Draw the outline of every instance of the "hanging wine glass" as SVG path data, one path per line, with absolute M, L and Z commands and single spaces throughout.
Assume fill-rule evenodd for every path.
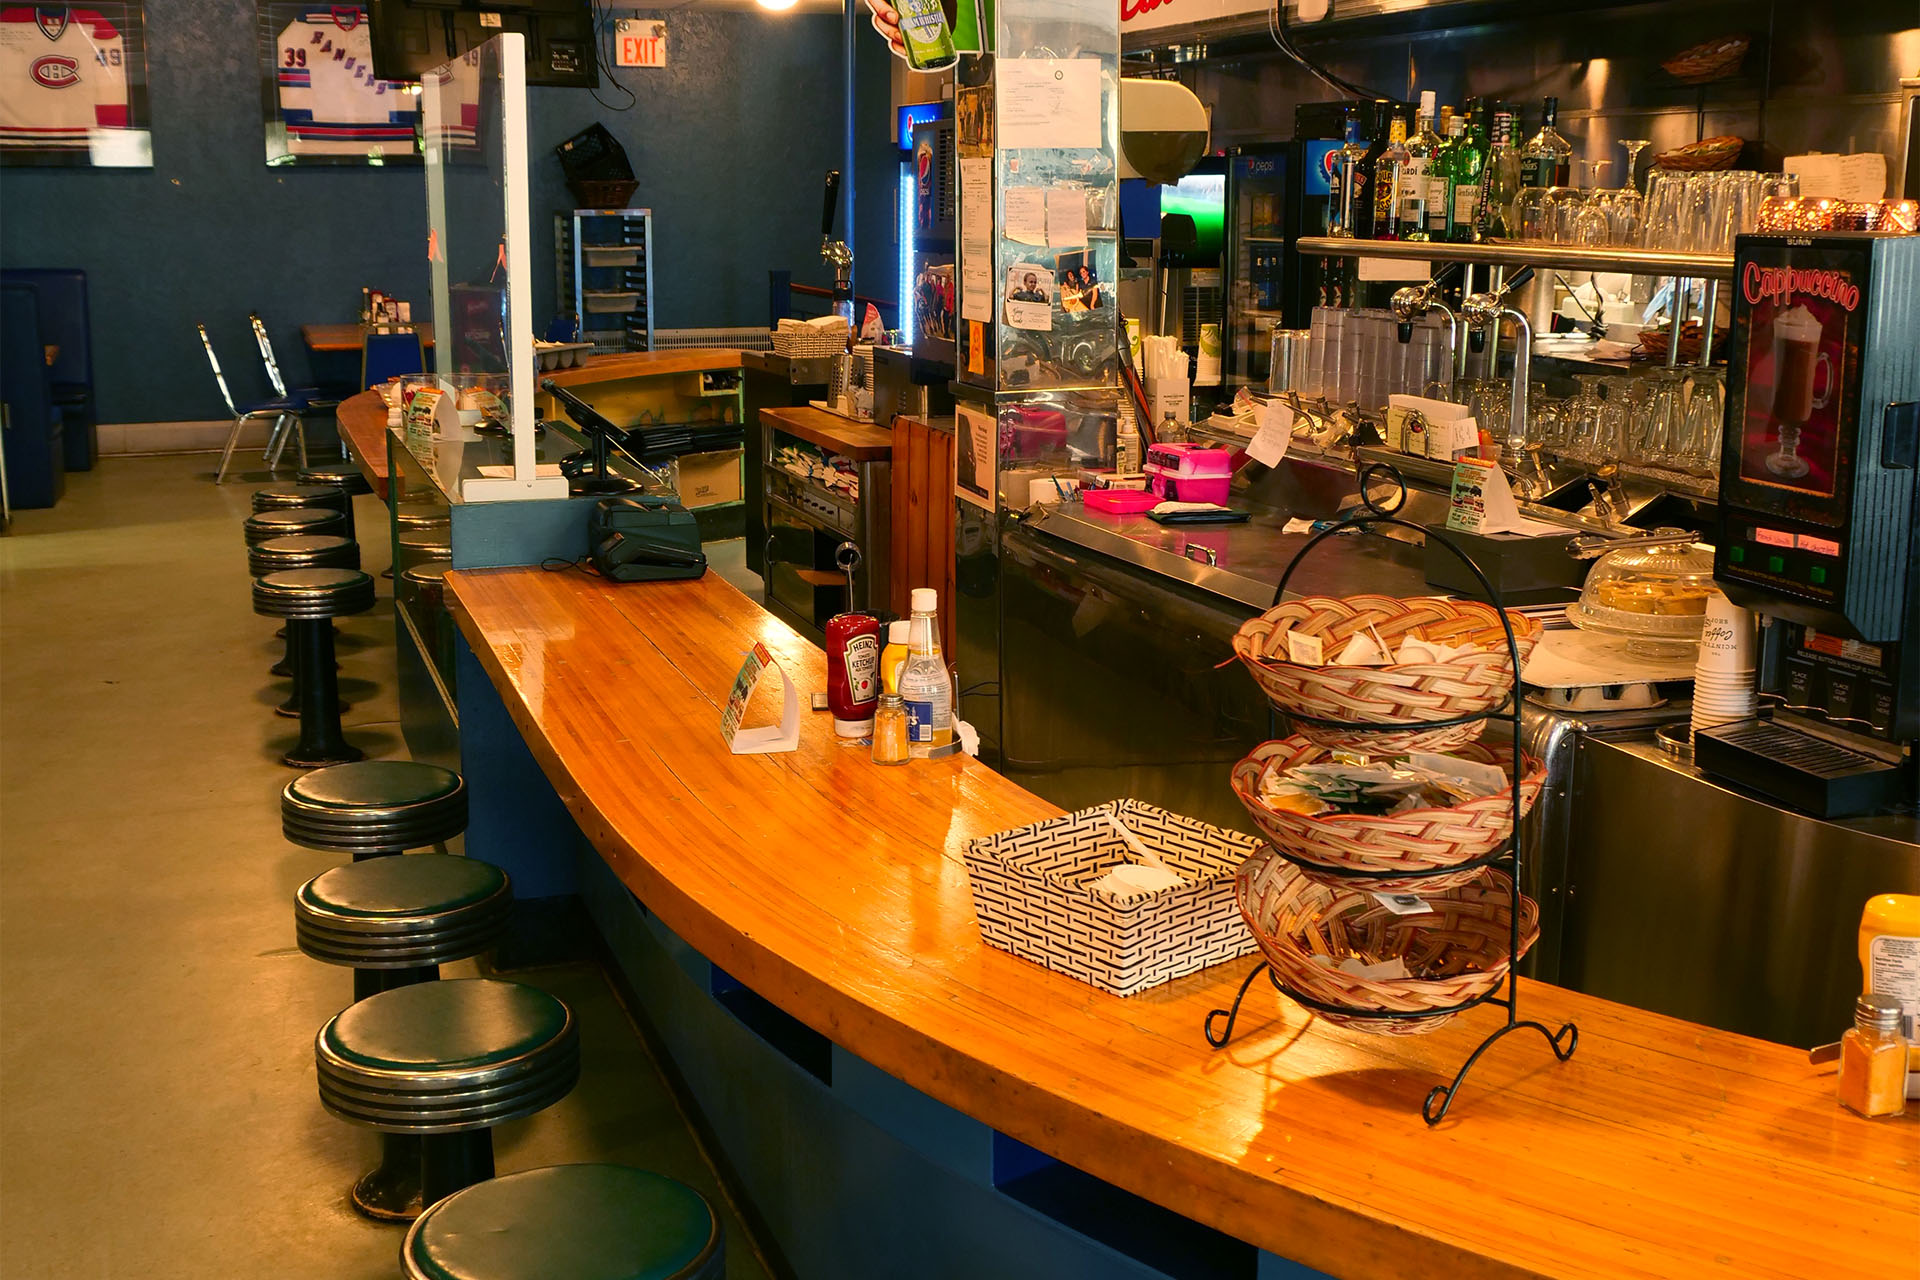
M 1637 181 L 1637 157 L 1651 144 L 1649 139 L 1623 139 L 1619 142 L 1628 152 L 1626 167 L 1623 177 L 1623 188 L 1636 191 L 1641 190 Z

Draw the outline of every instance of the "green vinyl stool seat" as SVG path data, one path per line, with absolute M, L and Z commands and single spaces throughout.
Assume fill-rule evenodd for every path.
M 424 982 L 383 991 L 353 1004 L 330 1019 L 317 1035 L 315 1048 L 319 1095 L 324 1107 L 338 1118 L 386 1133 L 420 1135 L 422 1201 L 425 1207 L 493 1175 L 492 1125 L 531 1115 L 561 1100 L 577 1083 L 580 1067 L 578 1027 L 566 1004 L 537 988 L 496 979 L 478 978 Z
M 406 985 L 438 980 L 439 965 L 478 955 L 495 945 L 506 932 L 512 899 L 507 875 L 495 866 L 472 859 L 431 853 L 385 856 L 339 866 L 311 879 L 296 892 L 294 902 L 296 940 L 304 954 L 324 962 L 352 968 L 355 1001 Z M 423 1140 L 411 1134 L 382 1133 L 380 1162 L 356 1181 L 349 1196 L 356 1210 L 382 1221 L 408 1221 L 421 1211 Z
M 713 1208 L 697 1191 L 663 1175 L 615 1164 L 580 1164 L 538 1168 L 497 1178 L 465 1189 L 423 1212 L 407 1233 L 400 1255 L 407 1280 L 718 1280 L 724 1273 L 724 1240 Z
M 454 771 L 422 762 L 382 760 L 356 762 L 317 770 L 291 781 L 281 794 L 282 832 L 291 843 L 312 849 L 350 853 L 357 860 L 445 844 L 464 832 L 468 819 L 468 794 L 462 777 Z
M 254 490 L 251 497 L 251 507 L 254 514 L 270 510 L 305 508 L 328 509 L 346 513 L 349 506 L 348 491 L 341 486 L 330 482 L 299 483 L 275 482 Z
M 302 952 L 323 962 L 362 970 L 425 971 L 420 978 L 433 978 L 438 965 L 475 956 L 490 948 L 505 932 L 512 899 L 508 877 L 499 868 L 480 860 L 435 853 L 388 855 L 335 867 L 309 880 L 294 895 L 296 940 Z
M 302 507 L 269 509 L 252 514 L 243 522 L 243 532 L 246 545 L 251 547 L 270 539 L 293 535 L 347 535 L 348 527 L 344 512 L 323 507 Z
M 295 646 L 300 728 L 299 743 L 282 757 L 290 767 L 312 768 L 362 759 L 364 752 L 345 741 L 341 728 L 332 618 L 367 611 L 375 604 L 375 579 L 356 569 L 337 567 L 279 571 L 254 579 L 252 592 L 254 613 L 284 619 Z M 296 511 L 268 511 L 253 517 L 253 521 L 302 513 Z
M 339 489 L 343 496 L 341 508 L 347 519 L 349 536 L 356 537 L 353 499 L 355 495 L 373 493 L 372 486 L 358 469 L 350 465 L 308 467 L 299 470 L 298 478 L 302 485 L 329 486 Z
M 296 535 L 272 538 L 248 547 L 249 576 L 256 578 L 280 571 L 310 568 L 360 568 L 360 552 L 357 543 L 348 537 L 337 535 Z M 270 668 L 270 675 L 295 678 L 296 687 L 288 702 L 275 709 L 282 714 L 298 716 L 297 660 L 298 652 L 292 633 L 282 628 L 282 634 L 286 642 L 284 657 Z

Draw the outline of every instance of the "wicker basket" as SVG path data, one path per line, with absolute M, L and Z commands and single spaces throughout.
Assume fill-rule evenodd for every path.
M 1750 46 L 1750 38 L 1743 36 L 1724 36 L 1692 47 L 1663 62 L 1661 67 L 1682 83 L 1700 85 L 1726 78 L 1737 72 Z
M 1234 651 L 1276 708 L 1283 713 L 1354 723 L 1409 725 L 1495 711 L 1513 693 L 1515 675 L 1498 611 L 1483 603 L 1435 598 L 1401 599 L 1366 594 L 1347 598 L 1308 597 L 1282 604 L 1243 624 L 1233 639 Z M 1441 663 L 1392 665 L 1379 667 L 1295 665 L 1284 660 L 1286 631 L 1320 637 L 1330 660 L 1355 633 L 1376 634 L 1391 646 L 1409 634 L 1448 645 L 1475 644 L 1479 650 Z M 1298 732 L 1316 745 L 1357 748 L 1378 754 L 1445 750 L 1477 739 L 1485 724 L 1477 721 L 1435 730 L 1348 731 L 1298 724 Z M 1542 624 L 1525 614 L 1508 613 L 1523 664 L 1539 637 Z
M 1430 1011 L 1450 1009 L 1493 993 L 1506 977 L 1514 896 L 1510 879 L 1500 871 L 1484 870 L 1468 885 L 1424 898 L 1434 910 L 1419 915 L 1396 915 L 1365 890 L 1333 888 L 1316 883 L 1269 849 L 1246 862 L 1235 879 L 1236 901 L 1276 977 L 1289 991 L 1322 1004 L 1377 1014 L 1431 1014 L 1412 1018 L 1353 1017 L 1316 1009 L 1332 1023 L 1375 1034 L 1412 1035 L 1433 1031 L 1458 1015 Z M 1376 961 L 1400 955 L 1411 972 L 1431 975 L 1392 980 L 1364 979 L 1316 961 L 1316 954 L 1338 959 L 1350 954 Z M 1532 900 L 1520 894 L 1522 957 L 1538 937 L 1538 907 Z
M 849 329 L 843 325 L 822 327 L 806 326 L 799 329 L 777 329 L 772 332 L 771 339 L 772 350 L 777 354 L 792 359 L 815 359 L 847 354 Z
M 1701 140 L 1657 155 L 1651 163 L 1655 169 L 1702 172 L 1726 170 L 1734 167 L 1744 146 L 1743 140 L 1733 136 L 1719 136 Z
M 1257 840 L 1129 799 L 970 841 L 964 852 L 982 938 L 988 944 L 1123 997 L 1252 951 L 1256 943 L 1238 923 L 1232 880 L 1237 869 L 1260 848 Z M 1133 855 L 1105 815 L 1117 816 L 1140 843 L 1189 880 L 1187 885 L 1125 898 L 1084 887 Z
M 595 209 L 625 209 L 639 184 L 634 179 L 584 179 L 569 182 L 570 191 L 580 208 Z
M 1331 887 L 1437 893 L 1467 884 L 1479 876 L 1479 866 L 1446 873 L 1445 869 L 1491 856 L 1510 837 L 1512 825 L 1512 787 L 1450 807 L 1418 809 L 1391 815 L 1341 814 L 1314 816 L 1272 810 L 1260 798 L 1260 780 L 1270 767 L 1283 769 L 1323 761 L 1330 750 L 1299 736 L 1263 744 L 1237 764 L 1231 776 L 1232 788 L 1268 842 L 1307 877 Z M 1520 795 L 1522 816 L 1531 811 L 1546 777 L 1543 763 L 1524 756 Z M 1466 744 L 1452 753 L 1464 759 L 1509 767 L 1512 751 Z

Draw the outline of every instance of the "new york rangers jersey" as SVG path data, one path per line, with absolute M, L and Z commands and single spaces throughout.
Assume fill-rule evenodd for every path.
M 377 79 L 373 74 L 366 12 L 360 5 L 337 5 L 305 10 L 282 30 L 277 39 L 276 73 L 280 114 L 286 130 L 289 152 L 296 155 L 401 154 L 412 150 L 417 101 L 406 85 Z
M 0 144 L 10 148 L 87 148 L 94 131 L 129 127 L 124 41 L 119 31 L 97 11 L 59 6 L 0 7 Z

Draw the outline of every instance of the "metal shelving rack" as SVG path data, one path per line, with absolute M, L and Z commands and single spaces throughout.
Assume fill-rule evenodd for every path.
M 1527 265 L 1731 282 L 1734 262 L 1732 255 L 1704 254 L 1604 247 L 1540 244 L 1499 241 L 1468 243 L 1382 241 L 1339 237 L 1302 237 L 1296 242 L 1300 254 L 1307 256 L 1392 259 L 1518 267 Z
M 580 317 L 580 341 L 592 342 L 597 352 L 650 351 L 654 346 L 652 218 L 649 209 L 578 209 L 556 216 L 556 265 L 563 308 Z

